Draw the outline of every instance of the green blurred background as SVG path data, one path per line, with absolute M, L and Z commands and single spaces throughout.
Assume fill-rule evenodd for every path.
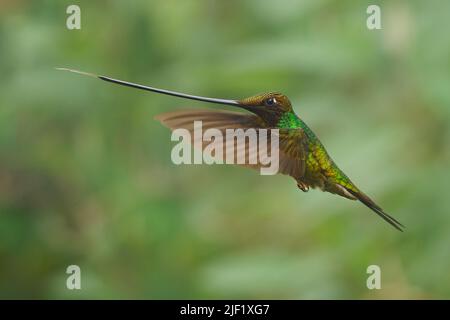
M 320 0 L 298 1 L 241 0 L 81 1 L 37 1 L 1 0 L 0 9 L 0 298 L 271 298 L 303 299 L 450 298 L 450 169 L 450 37 L 450 1 L 342 1 Z M 291 178 L 280 176 L 260 176 L 257 172 L 234 166 L 175 166 L 170 159 L 172 144 L 168 130 L 152 119 L 158 113 L 185 108 L 215 106 L 142 92 L 55 70 L 57 66 L 70 67 L 184 92 L 224 98 L 241 98 L 265 91 L 280 90 L 291 98 L 296 112 L 313 128 L 341 168 L 369 195 L 407 226 L 406 232 L 400 234 L 361 204 L 318 191 L 300 192 Z M 366 27 L 367 5 L 380 4 L 382 11 L 382 30 L 369 31 Z M 66 7 L 72 3 L 81 6 L 82 30 L 66 30 Z M 81 266 L 82 290 L 66 290 L 66 267 L 72 264 Z M 382 269 L 382 290 L 366 289 L 366 268 L 373 263 Z

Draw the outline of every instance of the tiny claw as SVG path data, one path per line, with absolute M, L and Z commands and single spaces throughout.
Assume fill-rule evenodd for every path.
M 309 190 L 309 186 L 306 184 L 302 182 L 297 182 L 297 184 L 298 188 L 304 192 L 308 192 Z

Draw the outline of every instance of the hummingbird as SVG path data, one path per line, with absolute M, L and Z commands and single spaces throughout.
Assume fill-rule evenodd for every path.
M 303 120 L 295 113 L 288 97 L 278 92 L 273 92 L 258 94 L 247 98 L 235 100 L 214 98 L 194 95 L 152 87 L 116 79 L 110 77 L 64 68 L 55 68 L 59 70 L 68 71 L 100 79 L 104 81 L 129 87 L 181 98 L 236 107 L 245 110 L 245 112 L 235 112 L 224 110 L 196 109 L 192 110 L 182 110 L 160 114 L 154 118 L 172 130 L 183 128 L 194 129 L 188 124 L 194 121 L 202 121 L 204 127 L 224 129 L 233 128 L 278 129 L 279 143 L 279 169 L 278 173 L 290 176 L 295 179 L 299 189 L 305 192 L 315 188 L 353 200 L 358 200 L 396 229 L 402 232 L 405 227 L 398 221 L 387 213 L 368 196 L 360 190 L 336 164 L 327 151 L 317 136 Z

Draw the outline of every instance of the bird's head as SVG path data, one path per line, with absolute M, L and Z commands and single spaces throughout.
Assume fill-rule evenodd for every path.
M 236 101 L 238 106 L 251 112 L 259 116 L 265 120 L 269 125 L 277 123 L 280 116 L 287 112 L 291 112 L 293 111 L 291 103 L 288 97 L 278 92 L 271 92 L 267 93 L 260 94 Z
M 288 112 L 292 111 L 291 103 L 288 97 L 278 92 L 272 92 L 260 94 L 243 99 L 236 102 L 241 106 L 252 110 L 257 110 L 262 109 L 270 111 L 273 110 L 284 112 Z

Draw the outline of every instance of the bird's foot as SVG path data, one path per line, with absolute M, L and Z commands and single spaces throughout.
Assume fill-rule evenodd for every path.
M 310 188 L 309 187 L 308 185 L 302 182 L 297 182 L 297 184 L 298 188 L 304 192 L 308 192 Z

